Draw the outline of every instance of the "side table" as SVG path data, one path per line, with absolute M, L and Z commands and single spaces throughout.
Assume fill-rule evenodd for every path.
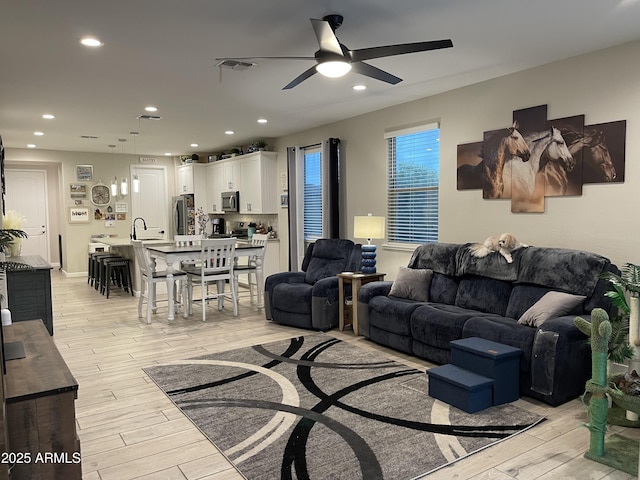
M 368 274 L 362 273 L 345 273 L 337 274 L 339 285 L 339 329 L 343 332 L 345 325 L 351 324 L 355 335 L 359 336 L 358 327 L 358 323 L 357 302 L 359 290 L 362 285 L 375 281 L 383 281 L 386 273 L 372 273 Z M 351 304 L 346 304 L 345 289 L 345 284 L 352 284 Z

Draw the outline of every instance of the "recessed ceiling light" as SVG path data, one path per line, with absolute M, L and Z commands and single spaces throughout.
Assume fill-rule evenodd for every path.
M 166 156 L 170 156 L 173 155 L 169 152 L 165 152 L 164 155 Z
M 55 115 L 51 114 L 43 114 L 42 117 L 44 119 L 54 119 L 55 117 Z
M 34 131 L 34 135 L 39 136 L 43 136 L 44 134 L 44 133 L 40 131 L 36 131 L 35 133 Z
M 145 111 L 151 112 L 155 112 L 159 109 L 157 107 L 153 106 L 147 106 L 146 108 L 145 106 Z
M 34 144 L 27 144 L 27 147 L 30 148 L 36 148 L 36 145 Z
M 84 37 L 80 39 L 80 43 L 85 46 L 90 47 L 99 47 L 103 46 L 103 43 L 98 39 L 94 37 Z
M 361 84 L 359 85 L 355 85 L 351 88 L 353 88 L 353 90 L 359 91 L 366 90 L 366 85 L 361 85 Z
M 269 121 L 268 120 L 264 118 L 261 118 L 257 120 L 258 123 L 265 124 Z
M 190 146 L 196 148 L 194 147 L 198 147 L 200 145 L 196 143 L 191 143 Z
M 235 132 L 231 130 L 228 130 L 224 132 L 225 134 L 229 135 L 233 135 Z

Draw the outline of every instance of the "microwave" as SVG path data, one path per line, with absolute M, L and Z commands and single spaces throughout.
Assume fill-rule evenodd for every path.
M 239 208 L 240 204 L 239 199 L 239 191 L 231 191 L 229 192 L 223 192 L 221 195 L 221 200 L 222 210 L 225 212 L 239 212 Z

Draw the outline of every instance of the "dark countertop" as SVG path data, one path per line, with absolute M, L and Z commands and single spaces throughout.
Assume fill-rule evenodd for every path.
M 52 269 L 52 267 L 45 259 L 40 256 L 36 255 L 26 256 L 6 257 L 4 262 L 10 262 L 21 263 L 26 265 L 34 269 Z

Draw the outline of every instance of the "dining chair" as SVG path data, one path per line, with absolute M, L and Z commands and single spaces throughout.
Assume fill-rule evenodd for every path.
M 257 302 L 259 306 L 263 304 L 262 299 L 264 285 L 259 285 L 257 277 L 257 266 L 259 261 L 263 263 L 269 234 L 254 234 L 252 237 L 252 246 L 262 246 L 263 248 L 256 255 L 249 257 L 246 265 L 234 265 L 234 280 L 237 298 L 240 298 L 239 291 L 239 275 L 247 275 L 247 282 L 249 290 L 250 303 L 254 305 L 254 287 L 256 292 Z
M 202 235 L 198 235 L 194 234 L 192 235 L 174 235 L 174 241 L 176 246 L 200 246 L 200 242 L 205 237 Z M 190 260 L 180 262 L 179 268 L 181 269 L 193 267 L 199 264 L 194 261 Z M 182 291 L 182 288 L 179 289 Z
M 141 281 L 139 302 L 138 303 L 138 317 L 142 319 L 142 308 L 145 298 L 147 303 L 146 318 L 146 323 L 151 324 L 151 312 L 156 313 L 158 300 L 156 293 L 156 284 L 162 282 L 166 283 L 167 275 L 167 271 L 154 271 L 148 252 L 141 240 L 131 240 L 134 250 L 136 260 L 139 270 Z M 182 299 L 186 298 L 186 272 L 179 270 L 173 272 L 174 278 L 180 281 L 182 292 Z M 178 299 L 174 291 L 174 299 Z M 182 301 L 183 308 L 186 308 Z
M 236 238 L 220 238 L 218 239 L 202 239 L 199 265 L 184 269 L 187 274 L 188 313 L 192 315 L 192 307 L 194 302 L 193 291 L 194 284 L 199 281 L 201 292 L 200 299 L 202 306 L 202 320 L 206 322 L 206 306 L 210 300 L 217 299 L 219 311 L 223 308 L 224 299 L 227 298 L 232 301 L 234 317 L 238 315 L 238 309 L 236 291 L 233 274 Z M 208 291 L 208 285 L 215 282 L 218 293 L 212 294 Z M 224 293 L 227 280 L 230 286 L 230 296 Z

